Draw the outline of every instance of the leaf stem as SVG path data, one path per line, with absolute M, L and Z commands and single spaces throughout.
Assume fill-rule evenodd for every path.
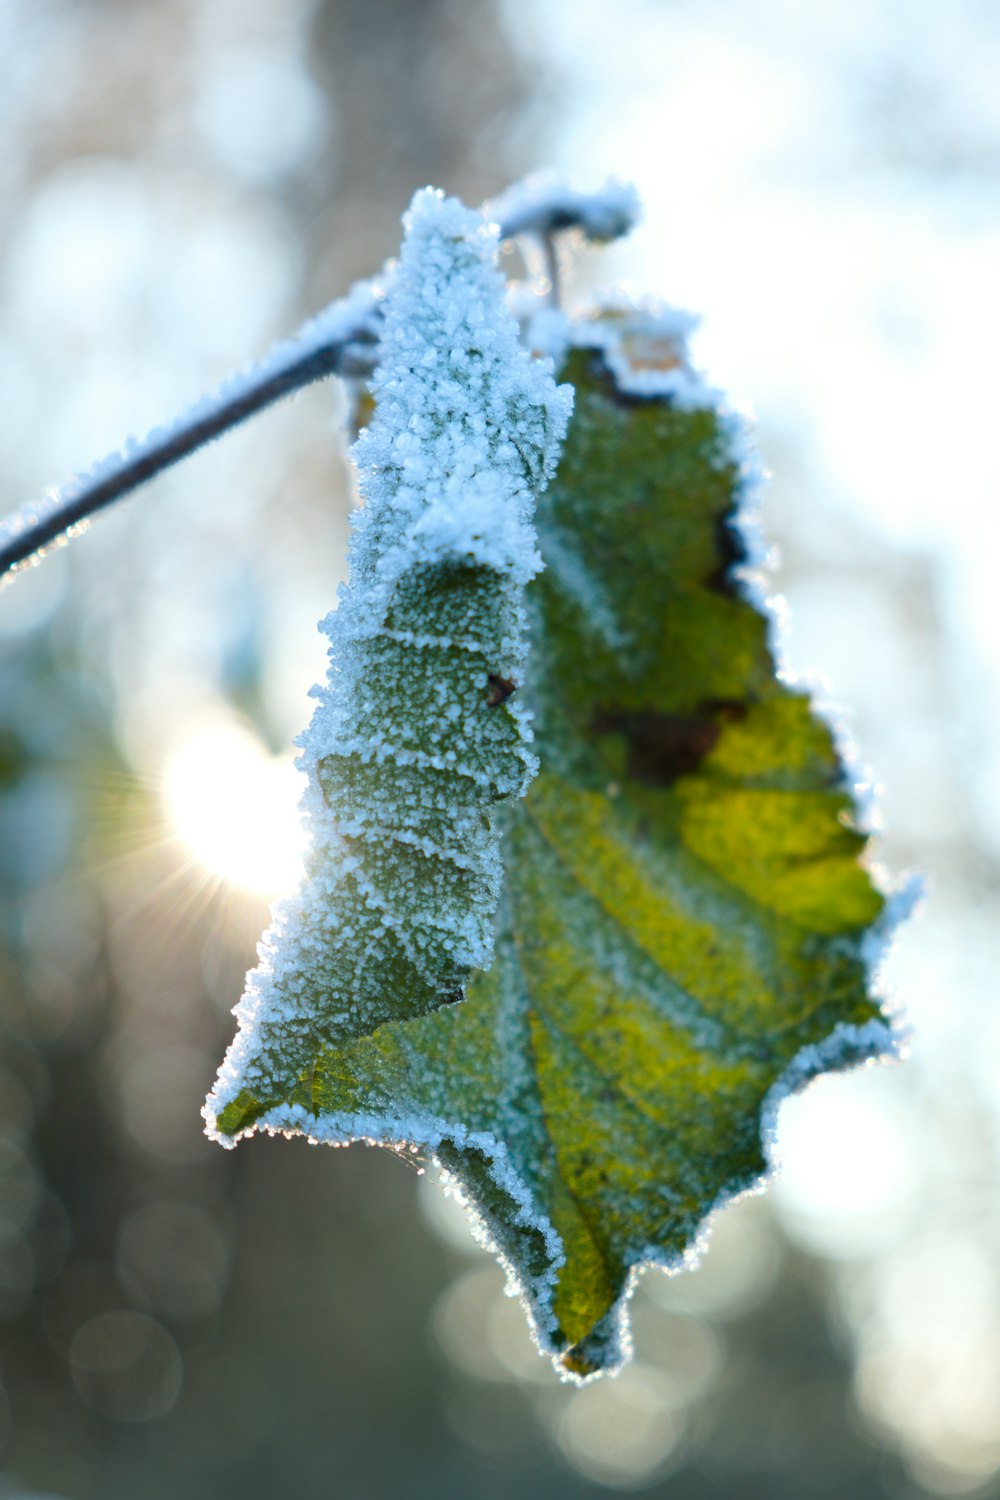
M 547 277 L 550 285 L 548 300 L 550 306 L 558 309 L 561 305 L 562 299 L 562 290 L 558 248 L 553 234 L 547 232 L 541 238 Z

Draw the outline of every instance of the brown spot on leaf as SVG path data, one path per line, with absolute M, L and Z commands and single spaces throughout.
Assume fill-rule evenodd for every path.
M 699 705 L 698 713 L 691 715 L 666 714 L 651 710 L 606 710 L 595 715 L 591 727 L 598 734 L 618 733 L 624 737 L 628 745 L 627 774 L 639 781 L 662 786 L 670 785 L 683 776 L 693 773 L 718 740 L 724 724 L 746 717 L 746 706 L 736 701 L 712 700 Z
M 736 523 L 734 511 L 728 510 L 718 516 L 715 525 L 717 564 L 704 580 L 705 585 L 712 590 L 730 597 L 737 597 L 738 591 L 732 576 L 733 569 L 747 561 L 749 555 L 743 538 Z
M 726 723 L 739 723 L 746 719 L 749 710 L 747 702 L 736 699 L 713 698 L 703 700 L 698 706 L 698 713 L 706 715 L 710 715 Z
M 511 680 L 490 672 L 488 676 L 489 689 L 487 699 L 488 706 L 492 708 L 502 705 L 516 691 L 516 684 Z

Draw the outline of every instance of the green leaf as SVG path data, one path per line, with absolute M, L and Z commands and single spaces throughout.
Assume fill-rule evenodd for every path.
M 504 887 L 493 967 L 473 980 L 464 1003 L 415 1017 L 399 1016 L 320 1052 L 315 1066 L 261 1122 L 337 1143 L 359 1138 L 433 1153 L 456 1181 L 524 1295 L 539 1339 L 566 1372 L 581 1376 L 617 1365 L 627 1352 L 623 1310 L 636 1266 L 682 1264 L 712 1208 L 755 1183 L 766 1168 L 764 1137 L 778 1097 L 825 1067 L 847 1066 L 888 1049 L 891 1035 L 866 987 L 866 945 L 884 904 L 862 866 L 854 804 L 828 728 L 776 673 L 765 616 L 748 600 L 737 508 L 744 484 L 736 425 L 689 373 L 679 339 L 639 316 L 631 324 L 610 318 L 579 334 L 561 375 L 575 386 L 576 405 L 556 482 L 537 508 L 538 538 L 546 569 L 528 588 L 532 643 L 527 685 L 542 769 L 524 799 L 504 811 Z
M 305 876 L 297 892 L 277 905 L 237 1012 L 241 1027 L 205 1109 L 210 1128 L 225 1136 L 243 1128 L 285 1099 L 301 1077 L 314 1077 L 319 1051 L 390 1020 L 411 1018 L 460 1000 L 468 977 L 491 962 L 502 871 L 498 814 L 505 802 L 521 797 L 536 768 L 529 717 L 516 691 L 524 676 L 526 651 L 525 584 L 539 568 L 533 525 L 534 499 L 554 470 L 572 393 L 556 389 L 549 365 L 531 359 L 506 304 L 506 284 L 497 267 L 497 231 L 455 200 L 428 189 L 413 199 L 403 249 L 386 295 L 374 418 L 354 448 L 365 505 L 353 515 L 348 584 L 323 627 L 330 640 L 330 669 L 298 761 L 308 778 L 303 804 L 309 837 Z

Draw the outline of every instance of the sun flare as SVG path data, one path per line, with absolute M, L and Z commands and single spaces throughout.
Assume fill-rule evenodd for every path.
M 211 873 L 235 886 L 274 898 L 293 889 L 301 876 L 304 835 L 296 809 L 304 778 L 295 768 L 291 754 L 274 758 L 254 731 L 236 717 L 221 713 L 201 720 L 179 737 L 167 755 L 162 786 L 164 799 L 174 830 L 198 861 Z

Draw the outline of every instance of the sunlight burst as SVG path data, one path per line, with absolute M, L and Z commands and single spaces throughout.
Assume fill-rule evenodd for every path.
M 234 885 L 274 898 L 291 890 L 301 877 L 304 836 L 296 808 L 304 778 L 294 767 L 291 755 L 272 757 L 258 736 L 243 722 L 230 715 L 218 714 L 200 721 L 180 737 L 168 753 L 163 779 L 163 796 L 175 831 L 197 858 L 210 872 Z

